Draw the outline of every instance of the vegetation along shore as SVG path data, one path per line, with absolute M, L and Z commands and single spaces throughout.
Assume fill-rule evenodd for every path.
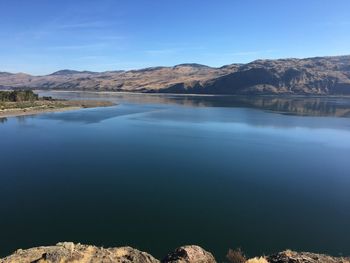
M 74 110 L 83 108 L 104 107 L 115 105 L 111 102 L 107 101 L 85 100 L 58 100 L 51 97 L 40 97 L 31 90 L 17 90 L 15 91 L 0 91 L 0 118 L 16 116 L 31 115 L 47 112 L 56 112 L 61 111 Z

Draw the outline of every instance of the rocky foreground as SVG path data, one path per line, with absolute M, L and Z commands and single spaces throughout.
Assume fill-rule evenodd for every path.
M 45 76 L 37 76 L 21 73 L 16 74 L 5 72 L 0 72 L 0 89 L 11 89 L 15 88 L 75 90 L 104 91 L 148 92 L 157 93 L 182 93 L 205 94 L 264 94 L 331 95 L 350 95 L 350 56 L 337 56 L 333 57 L 321 57 L 297 59 L 258 60 L 245 64 L 231 64 L 216 68 L 198 64 L 182 64 L 171 67 L 156 67 L 137 70 L 96 72 L 84 71 L 62 70 Z
M 63 242 L 55 245 L 56 246 L 38 247 L 24 250 L 20 249 L 11 255 L 5 258 L 0 260 L 1 263 L 25 263 L 29 262 L 46 263 L 62 263 L 66 262 L 89 263 L 101 262 L 108 263 L 112 262 L 129 263 L 133 262 L 138 263 L 216 263 L 216 261 L 212 254 L 197 246 L 184 246 L 176 249 L 160 260 L 155 258 L 149 254 L 130 247 L 102 248 L 89 245 L 75 244 L 71 242 Z M 288 250 L 274 255 L 246 260 L 241 256 L 232 256 L 227 260 L 232 263 L 287 263 L 314 263 L 318 262 L 331 263 L 350 263 L 350 258 L 331 257 L 327 255 L 304 252 L 296 252 Z

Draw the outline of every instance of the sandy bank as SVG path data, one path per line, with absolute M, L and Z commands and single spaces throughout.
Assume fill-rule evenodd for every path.
M 50 112 L 61 112 L 65 111 L 76 110 L 84 108 L 105 107 L 116 105 L 114 103 L 107 101 L 85 100 L 73 100 L 69 101 L 61 100 L 55 100 L 53 101 L 44 101 L 22 102 L 21 103 L 15 102 L 6 102 L 0 104 L 0 118 L 12 117 L 19 116 L 32 115 Z

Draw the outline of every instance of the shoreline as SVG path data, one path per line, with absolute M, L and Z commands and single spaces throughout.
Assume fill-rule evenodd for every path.
M 62 107 L 64 108 L 48 109 L 41 109 L 43 110 L 38 109 L 20 110 L 7 110 L 3 112 L 0 111 L 0 118 L 7 118 L 14 117 L 27 116 L 36 115 L 45 113 L 60 112 L 71 111 L 76 110 L 83 109 L 83 107 Z
M 197 93 L 176 93 L 154 92 L 150 92 L 116 91 L 107 91 L 103 90 L 99 91 L 79 90 L 60 90 L 50 89 L 52 90 L 33 89 L 34 92 L 44 92 L 67 93 L 81 93 L 104 94 L 131 94 L 142 95 L 165 96 L 169 95 L 174 96 L 192 96 L 215 97 L 266 97 L 289 98 L 340 98 L 349 99 L 350 95 L 338 95 L 316 94 L 288 94 L 284 93 L 276 94 L 224 94 Z
M 35 115 L 47 113 L 60 112 L 71 111 L 89 108 L 108 107 L 117 105 L 118 104 L 108 101 L 84 100 L 69 100 L 65 101 L 61 100 L 57 100 L 53 101 L 39 101 L 36 106 L 35 103 L 29 107 L 14 107 L 0 110 L 0 119 L 6 118 Z

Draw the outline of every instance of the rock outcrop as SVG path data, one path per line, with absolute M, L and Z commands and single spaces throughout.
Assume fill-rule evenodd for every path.
M 57 246 L 38 247 L 25 250 L 18 250 L 13 254 L 1 260 L 0 261 L 2 263 L 27 263 L 31 262 L 44 263 L 61 263 L 65 262 L 94 263 L 101 263 L 99 262 L 110 263 L 114 262 L 123 263 L 128 263 L 132 262 L 139 263 L 159 263 L 159 261 L 149 254 L 130 247 L 106 248 L 99 248 L 94 246 L 77 244 L 70 242 L 63 242 L 56 245 Z
M 333 57 L 320 57 L 300 59 L 257 60 L 246 64 L 233 64 L 217 68 L 196 64 L 183 64 L 172 67 L 155 67 L 138 70 L 97 72 L 83 71 L 63 70 L 44 76 L 33 76 L 21 73 L 15 74 L 0 71 L 0 88 L 60 89 L 67 90 L 112 91 L 167 93 L 223 94 L 287 94 L 318 95 L 350 95 L 350 56 L 337 56 Z
M 216 263 L 216 262 L 213 256 L 210 252 L 205 251 L 205 250 L 198 246 L 190 245 L 192 246 L 184 246 L 176 249 L 172 252 L 167 255 L 162 261 L 162 263 L 189 263 L 193 262 L 200 263 Z
M 149 254 L 130 247 L 105 248 L 101 248 L 89 245 L 75 244 L 71 242 L 61 242 L 54 246 L 38 247 L 25 250 L 20 249 L 11 255 L 1 260 L 0 263 L 27 263 L 31 262 L 44 263 L 61 263 L 66 262 L 89 263 L 97 263 L 101 262 L 108 263 L 132 263 L 185 263 L 216 263 L 216 262 L 212 254 L 197 246 L 184 246 L 176 249 L 170 253 L 161 261 L 160 261 Z
M 332 257 L 328 255 L 320 254 L 305 252 L 297 252 L 289 250 L 288 250 L 266 257 L 267 261 L 271 263 L 320 263 L 318 262 L 327 263 L 350 263 L 350 258 L 338 257 Z
M 20 249 L 11 255 L 3 259 L 0 259 L 0 263 L 74 263 L 132 263 L 130 262 L 139 263 L 216 263 L 215 259 L 211 253 L 206 251 L 200 247 L 192 245 L 180 247 L 171 252 L 161 261 L 149 254 L 130 247 L 103 248 L 89 245 L 75 244 L 71 242 L 62 242 L 53 246 L 37 247 L 24 250 Z M 296 252 L 287 250 L 276 254 L 264 257 L 257 257 L 249 259 L 244 263 L 335 263 L 350 263 L 350 258 L 340 257 L 333 257 L 328 255 L 305 252 Z M 230 262 L 233 263 L 240 263 L 238 262 Z

